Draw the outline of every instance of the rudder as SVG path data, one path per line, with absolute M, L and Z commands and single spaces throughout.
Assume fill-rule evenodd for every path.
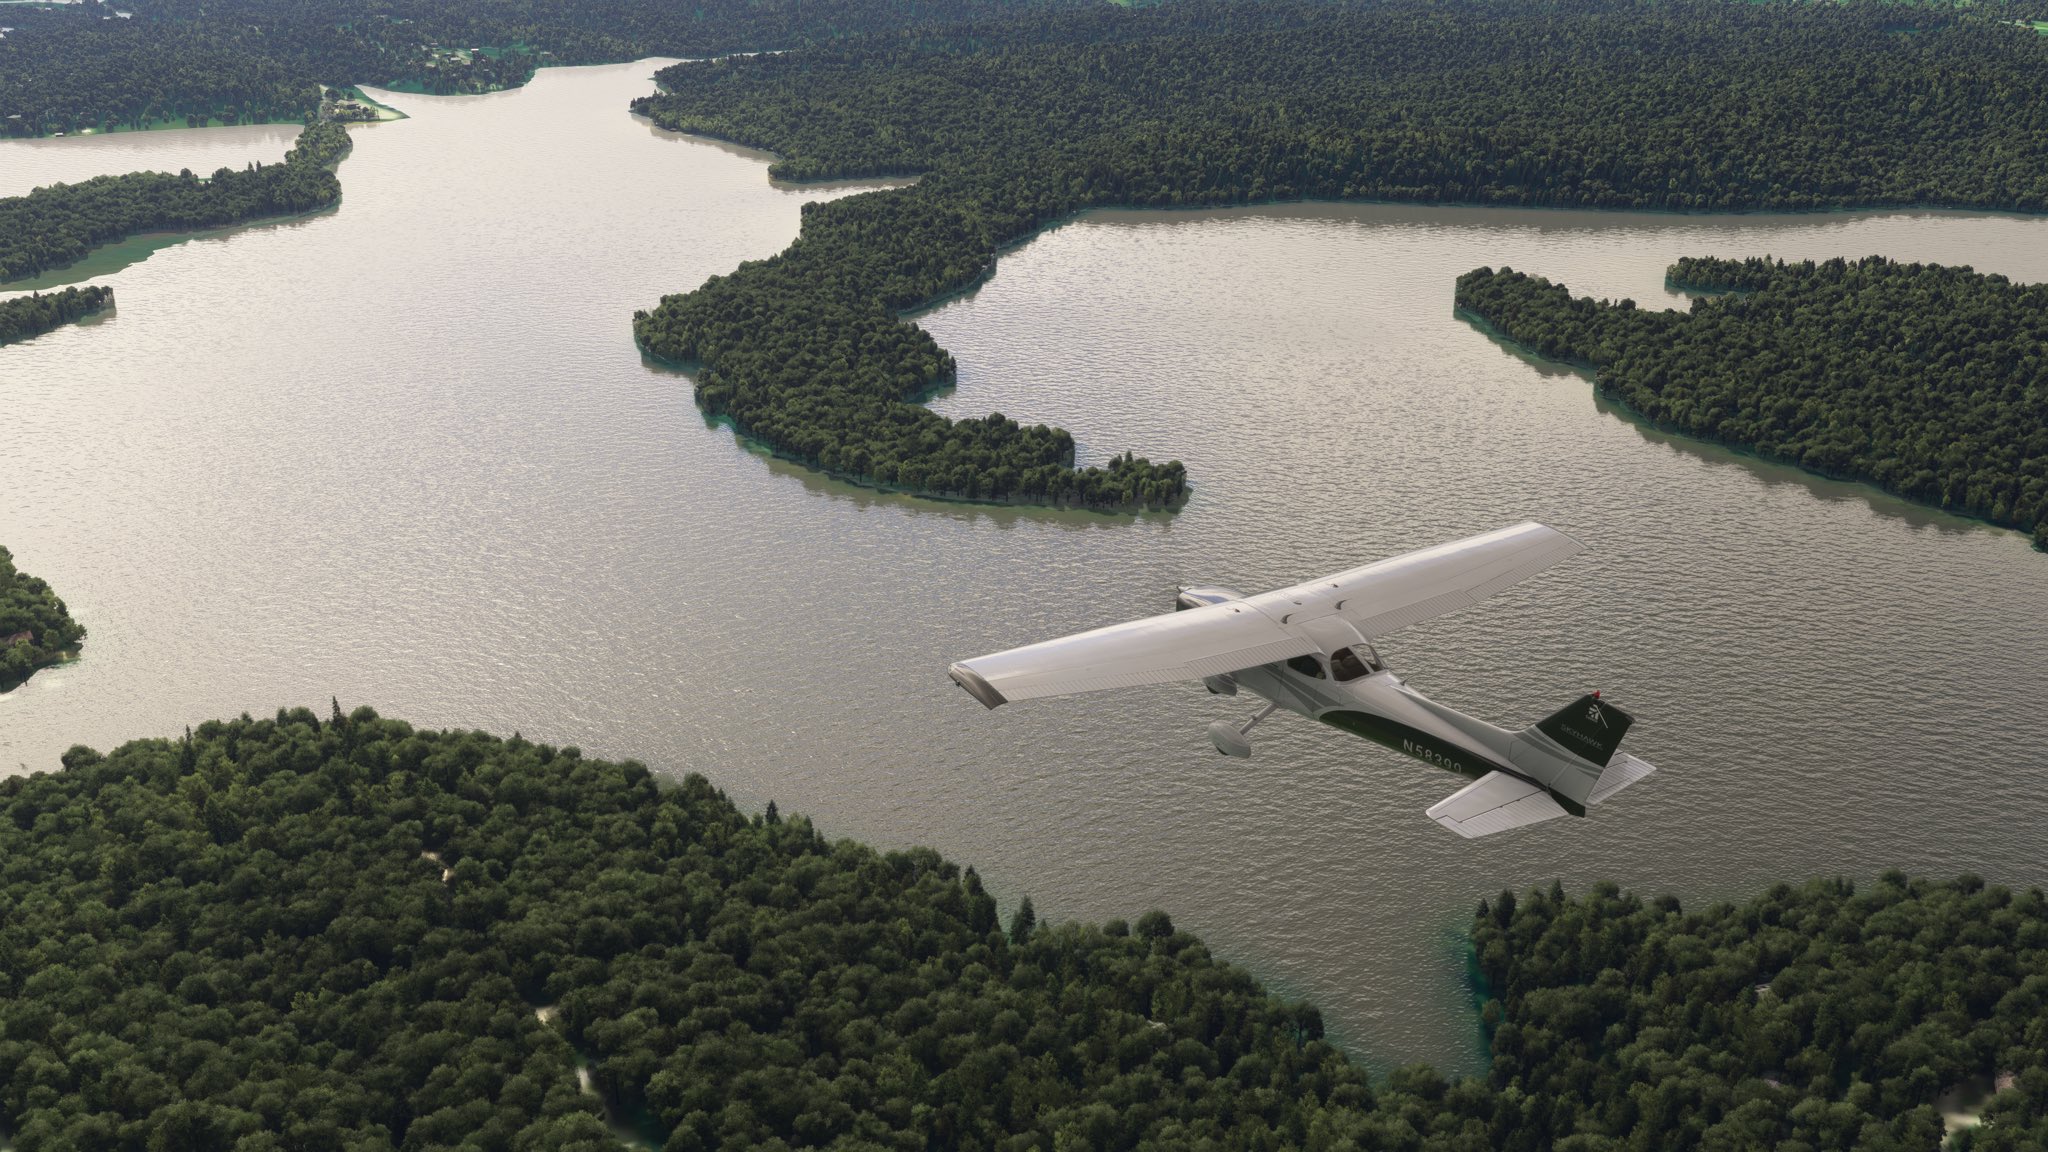
M 1536 724 L 1535 728 L 1570 753 L 1598 767 L 1606 767 L 1633 721 L 1632 717 L 1610 703 L 1601 700 L 1598 692 L 1592 692 Z

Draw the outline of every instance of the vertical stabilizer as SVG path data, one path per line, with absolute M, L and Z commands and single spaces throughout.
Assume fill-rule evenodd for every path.
M 1583 697 L 1535 725 L 1535 729 L 1572 754 L 1598 767 L 1604 768 L 1612 758 L 1633 721 L 1631 716 L 1600 698 L 1598 691 Z

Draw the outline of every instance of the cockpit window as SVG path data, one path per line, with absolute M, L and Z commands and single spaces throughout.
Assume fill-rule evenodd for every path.
M 1370 649 L 1361 652 L 1351 647 L 1344 647 L 1331 654 L 1330 663 L 1335 679 L 1341 682 L 1351 681 L 1381 670 L 1383 666 Z
M 1364 663 L 1349 647 L 1339 649 L 1331 655 L 1331 668 L 1335 678 L 1341 682 L 1353 680 L 1369 674 Z
M 1303 655 L 1292 658 L 1287 661 L 1288 667 L 1304 675 L 1323 680 L 1326 676 L 1320 661 L 1313 656 Z

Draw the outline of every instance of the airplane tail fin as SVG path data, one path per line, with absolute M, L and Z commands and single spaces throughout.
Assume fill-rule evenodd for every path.
M 1572 805 L 1591 806 L 1600 804 L 1615 793 L 1656 771 L 1652 765 L 1618 749 L 1634 718 L 1594 692 L 1581 697 L 1573 703 L 1518 734 L 1509 753 L 1518 771 L 1525 771 Z
M 1560 711 L 1515 735 L 1508 750 L 1512 771 L 1492 771 L 1428 809 L 1427 816 L 1466 839 L 1485 836 L 1567 815 L 1579 815 L 1655 771 L 1652 765 L 1617 749 L 1634 719 L 1595 693 L 1586 695 Z
M 1610 703 L 1601 700 L 1598 691 L 1585 696 L 1532 726 L 1565 750 L 1598 767 L 1608 766 L 1633 721 L 1632 717 Z

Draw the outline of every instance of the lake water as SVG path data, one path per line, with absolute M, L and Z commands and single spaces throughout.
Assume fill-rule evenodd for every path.
M 412 118 L 358 129 L 338 210 L 165 248 L 112 275 L 118 314 L 0 351 L 0 542 L 56 585 L 91 631 L 82 659 L 0 697 L 0 765 L 43 771 L 74 741 L 103 748 L 219 715 L 364 702 L 421 724 L 483 727 L 709 775 L 743 803 L 810 813 L 829 834 L 937 847 L 1054 918 L 1130 917 L 1156 905 L 1279 988 L 1320 1002 L 1335 1034 L 1376 1067 L 1422 1058 L 1469 1071 L 1479 1060 L 1460 951 L 1469 909 L 1503 887 L 1605 879 L 1698 902 L 1745 896 L 1781 879 L 1905 869 L 2040 884 L 2048 806 L 2048 560 L 2016 535 L 1657 433 L 1604 407 L 1581 376 L 1526 362 L 1452 316 L 1452 279 L 1473 266 L 1509 264 L 1593 293 L 1664 301 L 1663 268 L 1680 254 L 1893 255 L 2048 279 L 2048 220 L 1941 214 L 1694 218 L 1362 205 L 1088 215 L 1009 253 L 983 289 L 921 319 L 961 361 L 960 386 L 938 408 L 1065 425 L 1091 461 L 1125 449 L 1188 462 L 1195 495 L 1174 517 L 1016 511 L 874 495 L 747 451 L 693 407 L 687 378 L 644 363 L 630 341 L 630 312 L 788 243 L 809 192 L 770 187 L 762 157 L 658 132 L 625 112 L 657 64 L 542 72 L 527 89 L 482 97 L 382 96 Z M 1590 817 L 1466 843 L 1421 815 L 1460 781 L 1285 715 L 1260 726 L 1251 762 L 1217 757 L 1202 727 L 1252 708 L 1184 684 L 984 711 L 945 678 L 950 660 L 1168 608 L 1177 581 L 1259 590 L 1526 518 L 1575 533 L 1592 551 L 1477 608 L 1387 638 L 1382 651 L 1418 685 L 1459 708 L 1520 726 L 1597 687 L 1638 714 L 1628 747 L 1663 770 Z M 0 145 L 0 192 L 105 171 L 280 158 L 290 130 L 264 127 Z

